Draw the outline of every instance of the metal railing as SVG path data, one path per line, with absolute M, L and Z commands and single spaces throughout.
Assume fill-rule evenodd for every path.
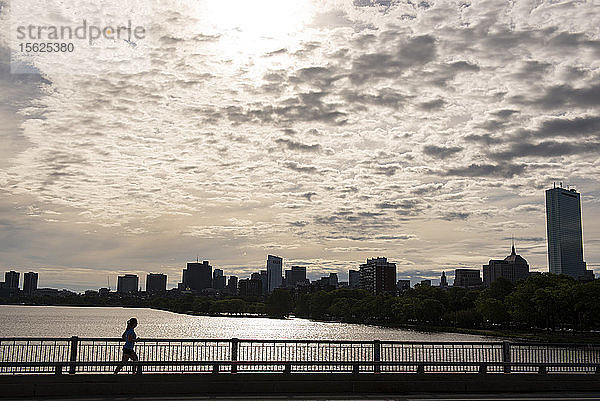
M 232 373 L 255 372 L 291 372 L 406 373 L 410 372 L 421 373 L 521 373 L 528 372 L 551 373 L 600 373 L 600 344 L 556 344 L 493 342 L 457 342 L 453 343 L 431 342 L 295 340 L 190 339 L 143 339 L 136 343 L 136 350 L 141 362 L 128 362 L 125 370 L 158 373 L 227 372 Z M 47 373 L 111 373 L 121 360 L 123 340 L 113 338 L 72 338 L 0 338 L 0 374 Z

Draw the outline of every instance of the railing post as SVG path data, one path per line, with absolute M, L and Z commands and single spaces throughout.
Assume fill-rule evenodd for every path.
M 71 336 L 70 347 L 70 360 L 68 360 L 72 363 L 77 362 L 79 337 L 75 336 Z M 70 364 L 69 374 L 75 374 L 76 372 L 76 367 L 74 364 Z
M 238 355 L 239 339 L 235 338 L 231 338 L 231 361 L 233 362 L 237 362 L 238 360 Z M 233 363 L 231 366 L 231 373 L 237 373 L 237 364 Z
M 511 364 L 511 359 L 510 342 L 508 341 L 504 341 L 503 344 L 503 349 L 502 360 L 504 364 L 504 373 L 511 373 L 511 367 L 510 362 Z
M 542 365 L 540 365 L 538 369 L 538 373 L 541 374 L 545 374 L 547 373 L 547 369 L 546 366 Z
M 381 369 L 381 367 L 379 363 L 381 359 L 381 344 L 380 340 L 375 340 L 373 343 L 373 352 L 374 368 L 374 372 L 376 373 L 380 373 Z
M 58 364 L 55 367 L 55 375 L 62 375 L 62 365 Z

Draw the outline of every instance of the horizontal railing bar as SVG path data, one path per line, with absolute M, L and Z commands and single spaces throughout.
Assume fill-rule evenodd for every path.
M 593 343 L 589 344 L 585 343 L 547 343 L 525 342 L 510 342 L 510 346 L 541 346 L 546 347 L 569 348 L 579 348 L 596 347 L 600 347 L 600 344 Z
M 366 340 L 357 341 L 351 340 L 314 340 L 300 339 L 296 340 L 290 339 L 283 339 L 279 340 L 273 339 L 237 339 L 241 342 L 256 343 L 300 343 L 347 344 L 371 344 L 375 341 L 378 341 L 383 344 L 418 344 L 445 345 L 449 344 L 466 345 L 484 344 L 489 345 L 502 345 L 502 342 L 454 342 L 450 343 L 446 342 L 425 342 L 403 341 Z M 227 342 L 233 340 L 230 338 L 221 338 L 217 339 L 213 338 L 208 339 L 166 338 L 142 338 L 137 341 L 144 342 L 160 341 L 181 342 Z M 71 337 L 64 338 L 24 337 L 12 337 L 10 338 L 0 338 L 0 341 L 71 341 Z M 123 338 L 113 337 L 109 338 L 91 337 L 78 337 L 78 341 L 123 341 Z
M 265 365 L 320 366 L 324 365 L 331 366 L 377 365 L 382 366 L 394 366 L 398 365 L 407 366 L 447 366 L 451 367 L 458 366 L 496 366 L 501 367 L 505 366 L 520 367 L 600 367 L 600 363 L 550 363 L 528 362 L 436 362 L 426 361 L 422 362 L 414 361 L 301 361 L 286 361 L 281 361 L 144 361 L 130 362 L 115 361 L 65 362 L 0 362 L 0 367 L 51 367 L 60 366 L 65 367 L 78 366 L 113 366 L 117 365 L 132 366 L 186 366 L 193 365 L 206 366 L 221 365 L 225 366 L 234 365 L 238 366 L 255 365 Z
M 295 343 L 308 344 L 372 344 L 376 341 L 382 344 L 415 345 L 485 345 L 502 346 L 503 342 L 496 341 L 492 342 L 461 341 L 453 342 L 433 342 L 413 341 L 363 340 L 359 341 L 345 340 L 283 339 L 280 340 L 271 339 L 236 339 L 240 342 L 249 343 L 264 343 L 268 344 L 277 343 L 287 343 L 291 344 Z M 509 342 L 511 346 L 574 348 L 589 348 L 600 347 L 600 344 L 562 343 L 513 342 Z M 232 338 L 140 338 L 138 342 L 231 342 Z M 0 342 L 29 341 L 47 341 L 52 342 L 61 341 L 68 342 L 72 340 L 72 337 L 7 337 L 0 338 Z M 100 337 L 77 337 L 78 341 L 83 342 L 93 341 L 122 342 L 123 338 L 115 337 L 104 338 Z

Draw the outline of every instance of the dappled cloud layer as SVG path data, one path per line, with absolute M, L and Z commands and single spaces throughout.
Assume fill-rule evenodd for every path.
M 600 12 L 593 1 L 418 1 L 380 0 L 326 1 L 162 1 L 153 3 L 145 21 L 149 37 L 138 48 L 140 63 L 134 71 L 111 66 L 109 54 L 100 54 L 71 62 L 69 73 L 38 64 L 41 75 L 10 74 L 8 39 L 0 49 L 0 267 L 39 269 L 41 284 L 96 288 L 117 272 L 165 271 L 174 285 L 184 262 L 199 256 L 228 273 L 244 276 L 264 265 L 267 253 L 282 255 L 288 264 L 307 264 L 311 277 L 355 267 L 367 257 L 386 256 L 398 264 L 399 277 L 438 277 L 439 272 L 462 266 L 477 266 L 507 255 L 513 235 L 519 252 L 538 270 L 546 269 L 544 192 L 554 181 L 574 185 L 582 193 L 586 259 L 591 266 L 599 262 L 600 206 Z M 8 5 L 0 1 L 2 20 L 7 21 Z

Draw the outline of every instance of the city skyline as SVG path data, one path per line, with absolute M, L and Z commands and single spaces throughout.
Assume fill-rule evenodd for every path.
M 108 280 L 107 287 L 101 287 L 100 290 L 114 290 L 121 293 L 148 291 L 150 281 L 154 291 L 158 289 L 200 292 L 204 289 L 225 290 L 225 295 L 231 295 L 230 281 L 233 278 L 236 292 L 238 281 L 247 281 L 255 278 L 260 281 L 263 275 L 265 289 L 260 293 L 264 295 L 269 294 L 276 288 L 293 288 L 307 279 L 306 284 L 318 285 L 325 279 L 328 283 L 334 275 L 335 287 L 340 283 L 341 287 L 362 288 L 373 292 L 388 291 L 392 288 L 402 291 L 403 282 L 408 282 L 408 287 L 424 283 L 445 288 L 450 287 L 447 277 L 452 277 L 454 281 L 451 286 L 474 288 L 481 286 L 488 287 L 499 277 L 503 277 L 513 282 L 529 277 L 532 273 L 541 273 L 545 271 L 531 270 L 527 262 L 521 255 L 517 254 L 513 237 L 510 255 L 502 260 L 489 260 L 489 264 L 480 267 L 450 266 L 441 270 L 440 278 L 409 277 L 397 273 L 395 263 L 388 262 L 386 257 L 367 258 L 366 262 L 345 271 L 330 272 L 328 277 L 319 276 L 318 273 L 308 274 L 305 266 L 283 264 L 283 258 L 272 255 L 267 255 L 266 269 L 258 268 L 247 277 L 239 277 L 234 274 L 226 274 L 223 269 L 215 268 L 207 261 L 187 262 L 181 273 L 181 280 L 174 286 L 167 285 L 167 275 L 163 273 L 146 272 L 146 285 L 142 286 L 143 276 L 135 274 L 125 274 L 117 277 L 117 287 L 113 288 Z M 371 280 L 371 284 L 362 283 L 359 277 L 366 266 L 393 266 L 394 275 L 383 279 L 383 270 L 377 272 L 369 270 L 364 276 Z M 281 278 L 285 284 L 280 283 L 272 288 L 270 269 L 273 260 L 277 260 L 276 266 L 282 265 Z M 5 273 L 6 288 L 19 287 L 20 272 L 10 271 Z M 34 287 L 37 289 L 38 273 L 30 272 L 24 274 L 23 291 L 27 293 L 27 280 L 35 280 Z M 595 276 L 593 270 L 588 270 L 586 275 L 578 276 L 579 280 L 593 280 Z M 199 276 L 200 272 L 193 273 L 196 279 L 190 273 L 191 268 L 196 269 L 208 268 L 203 279 Z M 215 281 L 217 277 L 222 279 L 217 286 Z M 350 277 L 352 273 L 357 275 L 354 280 Z M 382 280 L 388 280 L 387 288 Z M 471 275 L 476 272 L 475 282 Z M 339 273 L 345 280 L 338 278 Z M 212 275 L 212 281 L 207 281 Z M 91 287 L 83 290 L 93 290 Z M 456 275 L 462 273 L 461 278 Z
M 4 31 L 0 37 L 0 270 L 38 271 L 41 285 L 80 290 L 104 285 L 109 275 L 115 288 L 117 274 L 167 273 L 170 287 L 176 286 L 185 262 L 200 258 L 240 278 L 264 268 L 265 254 L 281 255 L 288 266 L 305 266 L 311 279 L 356 268 L 368 258 L 383 256 L 396 265 L 398 276 L 437 280 L 442 270 L 480 267 L 492 258 L 504 257 L 512 236 L 533 271 L 548 271 L 544 193 L 555 181 L 581 192 L 585 260 L 590 270 L 600 268 L 600 54 L 599 17 L 592 2 L 529 3 L 383 0 L 280 1 L 268 0 L 223 2 L 194 0 L 152 2 L 152 9 L 136 8 L 126 0 L 109 0 L 106 9 L 147 29 L 146 38 L 135 43 L 96 43 L 94 50 L 68 53 L 62 70 L 42 59 L 28 63 L 30 75 L 10 72 L 17 48 Z M 38 17 L 34 0 L 23 0 L 9 5 L 31 7 L 31 21 L 57 26 L 103 16 L 82 0 L 48 1 Z M 0 8 L 0 22 L 18 21 L 21 14 L 7 6 Z M 76 21 L 65 9 L 79 10 Z
M 309 264 L 300 260 L 290 261 L 283 263 L 284 258 L 268 254 L 266 267 L 250 267 L 250 272 L 247 277 L 239 276 L 235 272 L 224 277 L 235 277 L 238 279 L 250 278 L 251 275 L 258 274 L 262 269 L 266 273 L 267 293 L 272 291 L 271 287 L 278 288 L 281 283 L 277 284 L 278 280 L 269 274 L 274 265 L 281 274 L 278 278 L 283 279 L 283 270 L 290 270 L 296 267 L 300 264 L 302 268 L 306 269 Z M 406 275 L 407 271 L 397 272 L 396 277 L 400 280 L 408 280 L 413 284 L 427 282 L 435 285 L 440 280 L 437 276 L 443 275 L 448 271 L 448 277 L 454 277 L 453 270 L 457 271 L 467 269 L 483 270 L 479 273 L 484 273 L 488 265 L 480 265 L 482 268 L 475 266 L 460 264 L 458 265 L 449 265 L 436 270 L 427 271 L 422 274 L 412 275 Z M 181 286 L 186 287 L 185 282 L 186 272 L 191 267 L 202 266 L 206 265 L 211 270 L 205 274 L 212 279 L 213 268 L 209 261 L 204 260 L 201 264 L 198 256 L 196 262 L 186 262 L 187 268 L 183 269 L 182 280 L 171 279 L 166 281 L 166 289 L 175 289 Z M 579 203 L 580 195 L 573 187 L 569 190 L 562 188 L 562 181 L 557 188 L 554 182 L 554 187 L 546 190 L 546 218 L 556 212 L 549 210 L 549 193 L 567 193 L 576 195 Z M 151 271 L 149 272 L 138 270 L 127 270 L 131 273 L 124 273 L 124 276 L 116 276 L 114 289 L 118 289 L 120 285 L 121 279 L 131 276 L 137 276 L 136 280 L 144 274 L 148 276 L 155 274 Z M 334 271 L 328 270 L 327 273 L 336 275 L 341 274 L 342 281 L 350 282 L 349 278 L 350 270 L 355 270 L 357 266 L 350 265 L 345 269 Z M 314 271 L 307 272 L 306 276 L 311 282 L 316 281 L 323 277 L 323 270 L 317 269 Z M 527 270 L 533 272 L 552 272 L 549 265 L 546 269 L 532 266 L 528 266 Z M 579 233 L 570 232 L 570 236 L 576 235 L 579 241 L 583 239 L 582 224 L 580 220 L 577 225 L 580 231 Z M 548 238 L 554 235 L 557 235 L 560 230 L 556 228 L 547 228 L 548 237 L 546 243 L 549 244 Z M 515 255 L 515 238 L 513 234 L 510 239 L 511 247 L 511 253 L 510 257 Z M 62 287 L 71 290 L 86 290 L 91 287 L 82 287 L 72 286 L 67 285 Z M 578 202 L 575 215 L 581 216 L 581 207 Z M 215 268 L 213 273 L 220 272 L 219 275 L 223 275 L 223 269 Z M 197 288 L 212 288 L 210 284 L 201 285 Z M 108 288 L 114 288 L 110 285 L 111 279 L 109 274 L 107 284 Z M 547 260 L 550 260 L 550 251 L 547 247 Z M 159 275 L 163 275 L 169 278 L 169 274 L 157 273 Z M 594 263 L 589 267 L 592 274 Z M 373 256 L 373 260 L 381 258 L 379 256 Z M 138 288 L 142 288 L 141 284 L 137 284 Z M 363 262 L 358 262 L 360 268 Z M 416 270 L 417 273 L 423 273 L 420 270 Z M 370 258 L 366 258 L 367 264 Z M 390 263 L 397 265 L 390 260 Z M 549 233 L 554 230 L 554 234 Z M 583 278 L 585 274 L 579 277 Z M 48 287 L 52 287 L 51 283 Z

